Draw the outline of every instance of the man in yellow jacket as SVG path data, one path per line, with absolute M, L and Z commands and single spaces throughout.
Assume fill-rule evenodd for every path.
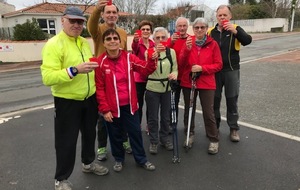
M 99 175 L 107 175 L 108 169 L 94 162 L 95 156 L 95 150 L 96 126 L 98 117 L 97 104 L 95 94 L 95 90 L 94 69 L 99 65 L 95 62 L 89 62 L 89 59 L 92 55 L 88 42 L 80 35 L 83 29 L 83 25 L 86 20 L 81 10 L 76 7 L 67 7 L 61 20 L 63 28 L 61 32 L 49 40 L 45 45 L 42 52 L 42 61 L 41 70 L 43 83 L 47 86 L 51 86 L 52 95 L 54 96 L 55 116 L 54 115 L 55 123 L 54 129 L 55 135 L 56 162 L 55 185 L 55 190 L 71 190 L 71 184 L 68 180 L 74 168 L 76 153 L 76 146 L 79 133 L 81 131 L 82 153 L 81 151 L 82 171 L 88 173 L 93 173 Z

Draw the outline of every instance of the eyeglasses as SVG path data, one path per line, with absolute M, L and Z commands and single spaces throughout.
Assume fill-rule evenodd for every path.
M 145 31 L 150 31 L 150 28 L 143 28 L 140 30 Z
M 108 37 L 104 39 L 106 40 L 104 41 L 110 41 L 114 40 L 115 41 L 119 41 L 119 38 L 117 37 Z
M 84 21 L 85 20 L 77 19 L 71 19 L 67 18 L 70 24 L 74 24 L 77 23 L 79 25 L 83 25 Z
M 206 29 L 206 26 L 197 26 L 193 27 L 195 30 L 199 30 L 199 29 L 203 30 Z
M 159 39 L 165 40 L 166 38 L 166 36 L 156 36 L 155 39 L 157 40 L 161 40 Z

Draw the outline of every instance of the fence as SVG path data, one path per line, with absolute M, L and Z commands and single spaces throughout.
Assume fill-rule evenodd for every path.
M 14 30 L 13 27 L 3 27 L 5 28 L 0 28 L 0 40 L 12 40 L 13 38 L 13 34 Z

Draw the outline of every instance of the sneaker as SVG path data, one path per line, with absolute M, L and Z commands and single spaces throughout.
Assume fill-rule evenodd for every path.
M 194 141 L 194 135 L 190 135 L 189 137 L 188 148 L 192 148 Z M 187 139 L 185 139 L 183 147 L 187 147 Z
M 173 150 L 173 144 L 169 141 L 168 141 L 165 143 L 160 145 L 166 148 L 166 150 L 170 151 Z
M 210 154 L 217 154 L 218 152 L 219 147 L 219 143 L 217 142 L 210 142 L 208 150 L 209 155 Z
M 73 185 L 67 180 L 59 181 L 55 180 L 55 190 L 72 190 L 71 186 Z
M 108 160 L 107 159 L 107 151 L 106 147 L 101 147 L 103 148 L 98 148 L 97 153 L 97 160 L 102 161 Z
M 113 169 L 115 172 L 120 172 L 122 170 L 123 166 L 122 162 L 115 162 L 115 166 L 114 164 Z
M 149 152 L 152 154 L 157 154 L 158 152 L 158 145 L 156 144 L 151 143 L 149 148 Z
M 132 149 L 128 141 L 124 141 L 126 142 L 123 142 L 123 147 L 127 154 L 131 154 L 132 153 Z
M 154 171 L 155 169 L 154 163 L 153 165 L 151 162 L 147 161 L 146 163 L 142 165 L 142 167 L 149 171 Z
M 230 140 L 233 142 L 239 142 L 240 140 L 239 133 L 238 135 L 237 130 L 233 129 L 231 130 L 230 131 Z
M 105 167 L 100 165 L 97 163 L 92 162 L 91 164 L 87 165 L 81 164 L 83 165 L 82 167 L 82 171 L 86 173 L 93 173 L 97 175 L 102 175 L 100 176 L 108 174 L 109 171 L 108 168 Z

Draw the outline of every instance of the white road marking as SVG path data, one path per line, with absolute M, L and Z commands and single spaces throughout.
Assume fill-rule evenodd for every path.
M 244 122 L 239 121 L 238 124 L 239 124 L 245 127 L 253 129 L 260 131 L 266 132 L 277 136 L 283 137 L 288 139 L 293 140 L 300 142 L 300 137 L 296 136 L 281 132 L 270 129 L 255 125 Z M 196 113 L 202 114 L 202 111 L 196 109 Z M 179 108 L 184 109 L 184 106 L 179 105 Z M 222 120 L 226 121 L 226 118 L 225 117 L 221 117 Z

